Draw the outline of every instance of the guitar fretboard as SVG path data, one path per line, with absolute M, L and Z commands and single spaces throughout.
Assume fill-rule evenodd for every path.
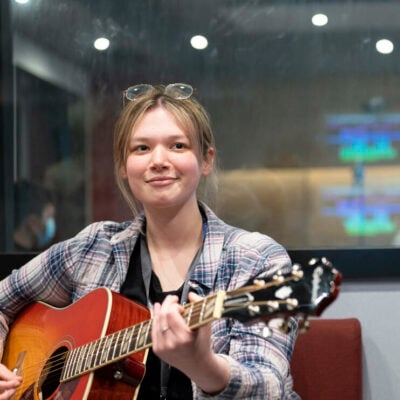
M 94 341 L 71 350 L 67 353 L 60 381 L 65 382 L 124 358 L 130 355 L 152 346 L 151 337 L 152 318 L 135 325 L 105 336 Z M 184 305 L 183 317 L 188 326 L 192 329 L 199 327 L 221 317 L 222 308 L 225 295 L 225 292 L 222 291 L 209 296 L 197 302 Z

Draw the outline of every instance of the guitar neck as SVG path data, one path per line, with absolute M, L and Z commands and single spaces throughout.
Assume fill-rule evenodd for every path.
M 95 370 L 122 359 L 130 355 L 152 346 L 151 337 L 152 318 L 140 323 L 105 336 L 97 340 L 73 349 L 65 354 L 66 359 L 60 381 L 65 382 L 78 377 L 84 374 Z M 226 292 L 221 291 L 196 302 L 185 304 L 182 316 L 191 329 L 195 329 L 221 317 Z

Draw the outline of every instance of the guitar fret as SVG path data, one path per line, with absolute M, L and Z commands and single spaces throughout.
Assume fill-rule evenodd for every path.
M 138 326 L 138 333 L 136 335 L 135 348 L 133 349 L 137 350 L 139 346 L 139 342 L 141 331 L 143 326 L 144 325 L 140 324 Z
M 91 344 L 90 343 L 83 346 L 84 351 L 82 363 L 81 372 L 86 372 L 88 369 L 88 363 L 90 359 Z
M 186 318 L 185 317 L 186 322 L 189 327 L 191 326 L 191 318 L 193 310 L 193 303 L 191 303 L 188 307 L 188 308 L 187 312 L 188 311 L 185 316 Z
M 130 351 L 136 351 L 137 347 L 136 345 L 138 338 L 138 332 L 139 332 L 141 328 L 140 323 L 139 325 L 135 325 L 133 331 L 134 331 L 132 339 L 133 339 L 130 344 Z
M 85 365 L 85 370 L 88 370 L 92 368 L 93 352 L 94 343 L 92 342 L 93 343 L 89 343 L 87 352 L 86 356 Z
M 141 326 L 140 332 L 136 345 L 136 349 L 143 347 L 146 340 L 146 323 L 142 323 L 140 324 Z
M 190 327 L 192 327 L 197 324 L 200 320 L 201 316 L 201 310 L 203 306 L 203 302 L 199 303 L 195 303 L 192 305 L 192 309 L 191 322 Z
M 206 303 L 206 302 L 204 299 L 201 303 L 201 310 L 199 316 L 199 318 L 197 322 L 203 321 L 204 310 Z
M 85 372 L 86 370 L 86 364 L 89 348 L 88 344 L 81 347 L 81 350 L 82 348 L 81 355 L 80 372 Z
M 135 326 L 133 326 L 132 328 L 131 326 L 130 332 L 128 351 L 129 352 L 133 349 L 132 347 L 133 339 L 135 336 Z
M 124 332 L 121 346 L 120 347 L 120 353 L 119 355 L 121 356 L 127 353 L 129 348 L 129 339 L 127 336 L 130 332 L 131 328 L 127 329 L 124 329 Z
M 70 374 L 72 376 L 76 374 L 77 364 L 77 363 L 79 359 L 79 348 L 75 348 L 73 352 L 73 356 L 71 365 Z
M 101 355 L 101 349 L 102 339 L 98 339 L 96 342 L 95 346 L 95 350 L 94 365 L 92 366 L 96 366 L 100 365 Z
M 77 353 L 75 349 L 71 350 L 73 351 L 70 351 L 68 356 L 67 361 L 65 364 L 65 372 L 64 374 L 65 378 L 69 378 L 73 373 L 73 369 L 75 364 L 76 354 Z
M 147 325 L 146 333 L 145 337 L 145 341 L 144 345 L 146 346 L 151 344 L 151 335 L 150 335 L 152 324 L 152 320 L 148 320 L 146 325 Z
M 75 373 L 80 373 L 82 369 L 83 356 L 82 355 L 82 348 L 80 347 L 76 349 L 77 355 L 77 361 L 75 367 Z
M 66 379 L 68 375 L 68 371 L 70 367 L 70 359 L 72 352 L 73 351 L 69 351 L 66 357 L 65 361 L 61 375 L 61 380 L 64 379 Z
M 101 365 L 109 360 L 109 355 L 110 347 L 111 343 L 109 342 L 113 339 L 111 337 L 107 336 L 101 339 L 104 343 L 104 346 L 103 344 L 102 349 L 100 360 Z
M 97 340 L 93 342 L 91 348 L 91 353 L 90 368 L 94 368 L 96 365 L 97 352 L 98 346 L 98 340 Z
M 116 333 L 118 334 L 117 335 L 115 339 L 115 334 L 113 335 L 115 340 L 113 342 L 113 350 L 112 354 L 111 359 L 115 359 L 117 353 L 119 356 L 120 352 L 119 353 L 120 346 L 120 342 L 119 338 L 122 331 L 120 331 Z
M 115 335 L 112 335 L 106 340 L 107 344 L 107 354 L 106 361 L 109 361 L 113 359 L 112 354 L 113 356 L 114 347 L 115 341 L 114 343 Z
M 211 298 L 206 299 L 206 315 L 204 319 L 208 319 L 213 313 L 215 305 L 215 296 L 209 297 Z

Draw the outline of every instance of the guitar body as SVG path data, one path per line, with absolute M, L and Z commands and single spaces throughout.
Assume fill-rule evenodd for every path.
M 19 354 L 26 352 L 19 374 L 23 376 L 23 383 L 14 398 L 18 400 L 30 399 L 35 400 L 53 399 L 58 400 L 102 400 L 107 399 L 130 400 L 136 399 L 141 381 L 144 375 L 147 350 L 140 351 L 118 362 L 88 373 L 63 383 L 59 380 L 63 363 L 62 354 L 81 345 L 91 342 L 131 325 L 150 319 L 150 312 L 147 308 L 105 288 L 99 288 L 66 308 L 59 309 L 40 303 L 34 303 L 23 310 L 13 324 L 7 341 L 2 362 L 11 370 L 16 366 Z M 55 363 L 59 363 L 61 368 L 54 368 Z M 45 372 L 52 369 L 51 373 Z

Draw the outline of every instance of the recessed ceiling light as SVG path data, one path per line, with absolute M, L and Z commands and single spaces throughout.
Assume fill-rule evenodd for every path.
M 21 4 L 25 4 L 29 2 L 29 0 L 15 0 L 16 3 Z
M 376 42 L 376 49 L 379 53 L 384 54 L 388 54 L 392 53 L 394 49 L 394 45 L 393 42 L 387 39 L 381 39 Z
M 201 35 L 196 35 L 191 38 L 190 42 L 193 48 L 198 50 L 202 50 L 208 47 L 208 42 L 207 38 Z
M 106 50 L 109 46 L 110 45 L 110 41 L 106 38 L 102 37 L 97 39 L 94 41 L 94 46 L 97 50 L 102 51 Z
M 318 26 L 324 26 L 328 23 L 328 19 L 327 15 L 320 13 L 313 15 L 313 17 L 311 19 L 313 25 Z

